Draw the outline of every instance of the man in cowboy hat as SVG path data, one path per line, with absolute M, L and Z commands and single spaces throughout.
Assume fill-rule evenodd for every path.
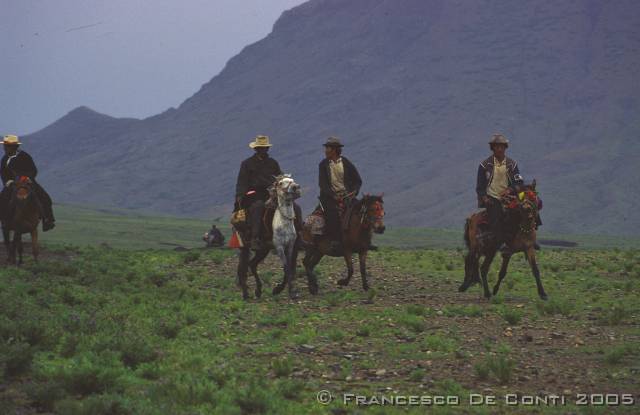
M 52 209 L 52 201 L 50 197 L 47 193 L 35 180 L 38 171 L 32 158 L 28 153 L 19 149 L 21 143 L 16 135 L 5 135 L 2 142 L 5 153 L 0 162 L 0 174 L 4 187 L 0 195 L 0 206 L 3 211 L 1 217 L 6 218 L 9 213 L 8 208 L 11 192 L 10 188 L 13 183 L 15 178 L 19 176 L 26 176 L 31 180 L 36 200 L 43 222 L 43 231 L 47 231 L 55 227 L 55 221 Z
M 331 241 L 332 249 L 339 249 L 342 238 L 338 203 L 346 197 L 352 198 L 357 195 L 362 185 L 362 180 L 356 168 L 346 157 L 342 156 L 342 151 L 343 145 L 337 137 L 329 137 L 324 144 L 325 152 L 325 159 L 320 162 L 319 167 L 319 176 L 320 200 L 325 213 L 326 225 L 326 232 Z
M 279 164 L 275 159 L 269 157 L 268 151 L 272 145 L 269 141 L 269 137 L 260 135 L 248 146 L 255 150 L 255 154 L 242 162 L 237 180 L 236 189 L 236 201 L 237 205 L 248 209 L 252 236 L 251 247 L 254 250 L 259 250 L 263 248 L 261 236 L 262 220 L 265 208 L 265 203 L 269 198 L 268 188 L 273 184 L 275 177 L 282 174 Z
M 503 134 L 494 134 L 489 142 L 493 155 L 481 162 L 478 169 L 476 190 L 478 198 L 478 206 L 486 208 L 490 227 L 495 234 L 496 239 L 499 245 L 503 244 L 505 236 L 502 224 L 503 214 L 502 205 L 500 201 L 501 194 L 509 187 L 514 187 L 523 183 L 523 180 L 516 162 L 505 155 L 509 142 Z

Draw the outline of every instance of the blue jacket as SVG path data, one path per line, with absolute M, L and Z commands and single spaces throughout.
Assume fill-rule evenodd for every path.
M 487 193 L 487 188 L 492 182 L 494 170 L 494 166 L 493 161 L 495 157 L 491 156 L 482 162 L 481 162 L 478 169 L 476 191 L 478 199 L 478 207 L 484 207 L 482 199 Z M 508 185 L 515 188 L 515 186 L 523 183 L 523 179 L 520 173 L 516 162 L 513 160 L 507 157 L 506 162 L 508 182 Z

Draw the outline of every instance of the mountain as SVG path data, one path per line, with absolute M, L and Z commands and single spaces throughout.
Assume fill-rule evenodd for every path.
M 431 0 L 312 0 L 282 14 L 267 37 L 247 47 L 229 61 L 224 70 L 179 106 L 144 120 L 116 119 L 82 108 L 76 109 L 50 126 L 22 139 L 41 167 L 41 180 L 56 200 L 191 215 L 228 214 L 239 163 L 252 154 L 247 145 L 256 134 L 268 134 L 275 144 L 270 153 L 306 188 L 303 207 L 309 210 L 317 195 L 317 165 L 323 156 L 322 142 L 330 135 L 337 135 L 346 143 L 345 154 L 356 164 L 365 180 L 363 191 L 385 193 L 388 224 L 399 226 L 460 227 L 465 216 L 475 208 L 475 180 L 478 163 L 489 155 L 487 141 L 493 132 L 502 132 L 512 141 L 508 154 L 518 161 L 525 179 L 536 178 L 545 206 L 542 215 L 547 232 L 637 234 L 640 229 L 639 197 L 633 189 L 639 178 L 640 84 L 635 70 L 640 66 L 640 2 L 631 0 L 606 3 L 586 0 L 569 2 L 543 0 L 526 2 Z

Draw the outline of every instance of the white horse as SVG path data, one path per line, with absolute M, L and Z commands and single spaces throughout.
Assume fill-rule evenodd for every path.
M 301 196 L 300 187 L 289 175 L 283 175 L 276 178 L 275 190 L 277 201 L 277 205 L 272 222 L 273 235 L 272 240 L 275 250 L 283 265 L 284 273 L 284 278 L 282 283 L 274 288 L 274 294 L 278 294 L 283 290 L 285 285 L 288 285 L 290 297 L 297 296 L 293 290 L 293 279 L 295 278 L 296 268 L 297 249 L 296 245 L 298 237 L 295 227 L 295 220 L 296 216 L 294 206 L 294 200 Z
M 250 270 L 256 281 L 255 296 L 259 298 L 262 292 L 262 283 L 258 275 L 257 267 L 269 253 L 272 244 L 282 262 L 284 270 L 284 280 L 272 289 L 274 295 L 281 293 L 284 288 L 288 287 L 290 297 L 294 299 L 297 295 L 293 288 L 293 281 L 295 277 L 297 256 L 297 240 L 298 236 L 295 227 L 296 211 L 301 218 L 301 213 L 293 201 L 301 196 L 300 186 L 292 179 L 291 175 L 282 175 L 275 178 L 275 182 L 273 186 L 271 198 L 267 204 L 276 209 L 272 221 L 272 241 L 267 240 L 264 248 L 256 251 L 254 256 L 249 259 L 251 254 L 249 247 L 241 247 L 238 269 L 238 280 L 244 299 L 248 299 L 247 271 Z

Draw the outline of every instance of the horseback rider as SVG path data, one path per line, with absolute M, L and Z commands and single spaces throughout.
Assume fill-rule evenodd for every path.
M 19 148 L 21 143 L 16 135 L 5 135 L 2 142 L 5 154 L 0 161 L 0 174 L 4 187 L 0 195 L 0 208 L 3 212 L 2 216 L 3 220 L 9 216 L 9 205 L 11 197 L 11 187 L 17 177 L 21 176 L 25 176 L 29 178 L 32 184 L 32 188 L 36 196 L 35 200 L 43 220 L 42 226 L 44 232 L 55 228 L 55 220 L 52 208 L 52 200 L 46 191 L 35 180 L 38 172 L 32 157 L 26 152 Z
M 340 214 L 339 215 L 340 204 L 344 202 L 348 204 L 358 193 L 362 185 L 362 180 L 356 168 L 346 157 L 342 156 L 342 151 L 343 145 L 337 137 L 329 137 L 324 145 L 326 158 L 319 163 L 319 175 L 320 201 L 325 214 L 326 226 L 326 233 L 331 242 L 331 249 L 339 249 L 342 240 Z
M 274 178 L 282 174 L 279 164 L 275 159 L 269 157 L 268 151 L 272 145 L 267 136 L 259 135 L 248 146 L 255 150 L 255 154 L 242 162 L 237 180 L 236 189 L 236 207 L 248 209 L 252 237 L 251 246 L 251 250 L 261 250 L 263 247 L 261 236 L 262 228 L 262 220 L 265 209 L 265 203 L 269 198 L 269 193 L 268 188 L 274 183 Z
M 516 162 L 505 155 L 509 142 L 502 134 L 494 134 L 489 142 L 493 155 L 481 162 L 478 169 L 476 191 L 478 198 L 478 207 L 485 208 L 487 212 L 490 228 L 493 232 L 498 245 L 501 245 L 506 237 L 503 222 L 504 213 L 500 199 L 504 191 L 508 188 L 514 188 L 523 183 L 523 180 Z

